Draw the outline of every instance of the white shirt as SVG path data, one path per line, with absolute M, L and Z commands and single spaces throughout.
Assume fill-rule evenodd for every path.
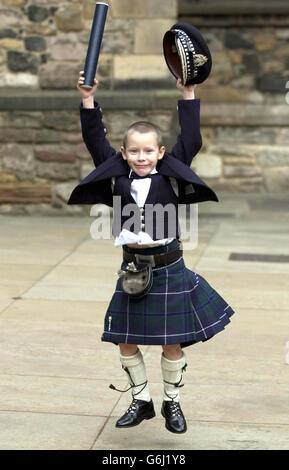
M 136 234 L 124 228 L 120 233 L 115 239 L 114 245 L 115 247 L 131 243 L 136 243 L 140 245 L 144 245 L 161 246 L 169 243 L 175 238 L 167 238 L 159 240 L 153 240 L 147 232 L 140 231 Z M 151 178 L 144 178 L 140 179 L 133 179 L 131 183 L 131 195 L 135 201 L 138 207 L 143 207 L 150 189 L 151 182 Z M 150 173 L 151 174 L 158 173 L 155 167 Z M 130 170 L 130 176 L 132 170 Z

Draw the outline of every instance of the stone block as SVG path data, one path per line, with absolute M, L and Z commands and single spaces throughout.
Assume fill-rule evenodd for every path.
M 39 162 L 39 160 L 36 164 L 36 175 L 43 178 L 54 180 L 66 181 L 71 179 L 78 178 L 79 175 L 78 164 L 73 164 L 53 162 Z
M 213 128 L 209 127 L 202 126 L 201 132 L 202 136 L 202 151 L 207 151 L 210 145 L 210 143 L 214 141 L 215 139 L 215 132 Z M 215 153 L 215 150 L 213 150 L 213 153 Z
M 269 92 L 274 92 L 283 93 L 285 89 L 286 79 L 286 78 L 279 74 L 275 73 L 269 73 L 261 75 L 256 79 L 256 88 L 262 92 L 271 91 Z
M 212 74 L 214 74 L 215 79 L 217 75 L 219 77 L 233 78 L 234 74 L 231 61 L 227 54 L 225 53 L 216 53 L 213 60 L 212 67 Z
M 275 48 L 274 51 L 274 57 L 275 59 L 283 61 L 285 64 L 285 62 L 288 58 L 289 54 L 289 41 L 285 41 L 287 42 L 283 42 L 280 46 Z
M 52 23 L 47 24 L 35 23 L 28 23 L 23 25 L 24 30 L 26 34 L 35 34 L 43 36 L 48 36 L 55 35 L 57 31 L 56 27 L 54 22 Z
M 23 21 L 23 16 L 22 12 L 16 9 L 14 9 L 0 8 L 0 28 L 18 27 L 22 27 Z
M 289 145 L 289 135 L 288 128 L 286 127 L 284 128 L 282 128 L 278 129 L 278 131 L 276 139 L 276 143 L 279 145 Z
M 272 192 L 289 191 L 289 166 L 278 166 L 280 167 L 268 168 L 264 168 L 264 177 L 265 187 L 268 191 Z
M 237 89 L 244 88 L 250 89 L 254 89 L 255 85 L 255 77 L 252 75 L 245 75 L 241 76 L 232 80 L 230 85 Z
M 48 143 L 61 143 L 63 140 L 63 133 L 61 132 L 50 129 L 41 129 L 35 131 L 34 143 L 37 144 Z
M 96 73 L 96 77 L 101 80 L 105 78 L 107 78 L 111 77 L 113 72 L 113 68 L 112 55 L 108 54 L 101 53 L 99 59 Z
M 10 170 L 16 175 L 18 179 L 22 180 L 27 179 L 31 179 L 34 177 L 35 165 L 32 146 L 30 145 L 21 145 L 13 143 L 9 143 L 4 145 L 2 151 L 2 168 L 5 170 Z
M 41 120 L 42 114 L 39 112 L 35 112 L 15 111 L 13 112 L 8 111 L 0 113 L 0 127 L 9 128 L 16 128 L 21 130 L 26 129 L 41 128 Z
M 263 191 L 263 185 L 264 183 L 263 176 L 258 177 L 254 177 L 250 176 L 252 177 L 246 177 L 238 179 L 239 178 L 234 178 L 234 180 L 230 179 L 229 183 L 234 181 L 234 187 L 235 187 L 237 191 L 250 193 Z
M 82 164 L 81 167 L 80 173 L 81 179 L 85 178 L 87 175 L 95 169 L 95 165 L 91 162 L 86 162 Z
M 45 111 L 43 114 L 43 126 L 50 129 L 54 129 L 64 131 L 72 131 L 80 129 L 79 114 L 78 110 L 75 110 L 75 112 L 63 111 Z
M 224 176 L 227 177 L 231 177 L 254 176 L 258 176 L 262 175 L 262 170 L 260 167 L 248 166 L 242 165 L 244 166 L 236 165 L 224 165 Z
M 215 191 L 216 191 L 218 195 L 218 191 L 232 192 L 232 193 L 237 191 L 240 189 L 238 189 L 236 184 L 236 180 L 228 180 L 221 178 L 220 180 L 216 181 L 210 181 L 210 187 Z
M 18 39 L 10 38 L 4 38 L 0 39 L 0 48 L 23 51 L 24 48 L 23 41 Z
M 40 88 L 63 89 L 75 89 L 79 75 L 79 71 L 83 69 L 83 63 L 74 64 L 66 63 L 56 62 L 54 63 L 41 64 L 39 68 L 39 80 Z
M 78 61 L 81 57 L 85 58 L 87 48 L 87 44 L 81 43 L 77 37 L 76 33 L 72 32 L 64 33 L 60 32 L 57 36 L 53 36 L 49 41 L 50 47 L 50 59 L 58 61 Z
M 284 165 L 286 164 L 289 165 L 289 151 L 288 146 L 270 146 L 266 148 L 259 147 L 257 154 L 258 156 L 258 160 L 263 166 L 267 166 Z
M 45 20 L 49 15 L 49 10 L 46 8 L 41 6 L 33 5 L 29 5 L 27 11 L 29 20 L 33 22 L 41 22 Z
M 232 103 L 218 103 L 202 104 L 201 109 L 201 118 L 206 125 L 229 126 L 239 126 L 242 130 L 242 126 L 248 127 L 253 126 L 259 127 L 262 126 L 269 126 L 273 127 L 281 125 L 284 126 L 289 123 L 288 104 L 283 104 L 285 100 L 280 104 L 271 103 L 253 103 L 253 104 L 244 102 Z
M 68 4 L 62 7 L 61 7 L 56 11 L 55 16 L 56 23 L 59 30 L 64 31 L 79 31 L 83 30 L 84 26 L 82 15 L 82 9 L 80 5 L 74 4 Z
M 89 160 L 91 157 L 87 149 L 85 144 L 84 143 L 82 138 L 80 143 L 77 145 L 75 145 L 74 149 L 77 157 L 81 160 Z
M 263 69 L 265 74 L 271 73 L 275 73 L 277 74 L 282 73 L 284 66 L 284 64 L 279 60 L 270 60 L 263 62 Z
M 92 20 L 94 16 L 96 2 L 92 0 L 87 1 L 82 2 L 83 4 L 83 18 L 86 20 Z
M 73 145 L 80 144 L 82 141 L 83 143 L 83 138 L 81 132 L 76 133 L 74 132 L 70 134 L 66 133 L 63 136 L 63 141 Z
M 0 65 L 3 65 L 5 63 L 6 65 L 6 52 L 5 52 L 2 50 L 0 50 Z
M 1 73 L 0 74 L 0 87 L 12 87 L 16 88 L 20 87 L 27 88 L 34 88 L 38 87 L 39 79 L 38 80 L 38 75 L 30 73 L 20 72 L 16 73 L 18 74 L 7 72 L 3 72 Z
M 237 65 L 242 63 L 242 53 L 240 51 L 236 50 L 227 50 L 226 53 L 230 58 L 231 61 L 233 65 Z
M 42 150 L 36 150 L 35 153 L 35 157 L 37 160 L 49 162 L 50 161 L 71 162 L 75 162 L 76 158 L 75 154 L 71 153 L 67 153 L 54 151 Z
M 37 56 L 30 53 L 25 53 L 13 50 L 8 50 L 7 57 L 7 65 L 10 70 L 14 72 L 28 72 L 33 74 L 37 74 L 38 70 L 39 60 Z
M 242 36 L 242 35 L 238 33 L 233 31 L 230 31 L 225 33 L 224 44 L 225 48 L 230 49 L 239 49 L 241 48 L 246 50 L 249 49 L 254 49 L 254 43 L 251 41 L 249 41 Z
M 223 52 L 224 48 L 223 47 L 223 43 L 220 35 L 221 34 L 208 31 L 204 31 L 202 34 L 204 37 L 207 43 L 212 54 L 213 54 L 217 52 Z
M 9 28 L 4 28 L 0 29 L 0 38 L 16 38 L 17 36 L 16 32 L 13 30 Z
M 230 86 L 217 86 L 215 87 L 207 87 L 200 88 L 202 87 L 197 87 L 195 95 L 196 97 L 201 99 L 201 103 L 204 99 L 207 103 L 219 103 L 238 102 L 243 99 L 244 101 L 246 93 L 240 94 L 239 90 Z
M 17 179 L 15 175 L 14 175 L 12 171 L 5 171 L 1 170 L 0 175 L 0 184 L 3 183 L 11 183 L 17 181 Z
M 251 166 L 256 164 L 256 160 L 254 158 L 238 157 L 224 157 L 223 160 L 224 164 L 227 164 L 237 166 L 241 166 L 245 165 L 247 166 Z
M 133 53 L 134 41 L 135 21 L 131 19 L 112 19 L 107 22 L 104 32 L 103 40 L 101 48 L 102 53 L 127 54 Z
M 108 131 L 113 130 L 113 139 L 117 136 L 122 137 L 126 128 L 130 126 L 134 122 L 140 120 L 144 120 L 144 116 L 134 111 L 126 110 L 121 112 L 117 111 L 113 112 L 107 112 L 105 116 L 105 121 L 107 124 Z
M 249 158 L 252 159 L 256 156 L 257 150 L 256 146 L 254 145 L 247 145 L 235 143 L 234 144 L 230 143 L 223 142 L 219 144 L 213 144 L 210 149 L 215 153 L 219 154 L 220 155 L 224 155 L 235 156 L 234 158 L 238 157 L 241 163 L 241 159 L 244 162 L 247 157 L 251 157 Z
M 26 49 L 28 50 L 35 51 L 42 51 L 46 49 L 46 41 L 43 37 L 39 36 L 29 36 L 24 39 Z
M 273 50 L 274 46 L 275 48 L 276 40 L 275 35 L 271 34 L 267 34 L 262 33 L 255 35 L 253 38 L 255 45 L 256 49 L 261 52 L 264 51 Z
M 143 18 L 147 17 L 154 18 L 172 18 L 172 19 L 177 17 L 177 0 L 160 0 L 156 2 L 155 0 L 145 0 L 147 1 L 139 0 L 109 0 L 111 14 L 113 18 Z
M 4 0 L 4 4 L 8 6 L 15 7 L 17 7 L 24 6 L 26 2 L 26 0 Z
M 233 152 L 235 148 L 236 148 L 239 156 L 243 155 L 243 152 L 239 145 L 236 146 L 236 142 L 243 144 L 267 144 L 269 145 L 275 142 L 276 134 L 276 128 L 272 127 L 271 128 L 263 127 L 256 127 L 220 127 L 216 128 L 216 133 L 213 140 L 217 143 L 220 143 L 220 149 L 224 143 L 227 148 L 227 152 Z M 250 155 L 254 156 L 255 154 L 254 147 L 257 151 L 257 146 L 255 147 L 251 145 L 247 150 L 244 145 L 245 155 L 247 151 Z
M 160 128 L 161 132 L 166 133 L 170 132 L 172 124 L 173 115 L 171 112 L 165 113 L 167 112 L 158 112 L 152 111 L 148 113 L 146 119 L 156 125 Z
M 119 80 L 144 79 L 148 79 L 153 80 L 168 78 L 170 73 L 162 56 L 158 55 L 124 55 L 122 56 L 114 56 L 114 77 Z
M 25 129 L 25 132 L 21 129 L 11 127 L 9 128 L 0 128 L 0 142 L 17 142 L 30 143 L 34 141 L 35 133 L 36 132 L 32 129 Z
M 151 54 L 159 54 L 161 57 L 163 53 L 163 37 L 166 31 L 170 29 L 172 25 L 172 20 L 168 19 L 144 19 L 140 20 L 136 20 L 135 25 L 135 37 L 134 50 L 135 54 L 140 54 L 144 53 Z
M 198 154 L 194 159 L 195 164 L 196 172 L 201 178 L 217 178 L 221 176 L 222 172 L 222 161 L 220 157 L 216 155 L 208 154 Z
M 79 182 L 78 180 L 74 180 L 68 182 L 55 184 L 53 185 L 52 190 L 53 194 L 54 194 L 62 200 L 66 202 L 67 202 L 73 189 Z
M 261 68 L 261 66 L 259 62 L 259 55 L 255 53 L 251 52 L 251 53 L 243 55 L 243 63 L 245 67 L 245 73 L 247 73 L 257 75 L 259 72 Z
M 154 0 L 148 0 L 147 4 L 148 8 L 147 12 L 147 16 L 151 16 L 153 18 L 159 17 L 162 18 L 169 18 L 174 22 L 172 23 L 177 22 L 178 12 L 178 0 L 160 0 L 157 2 Z
M 280 28 L 275 30 L 276 39 L 287 40 L 289 40 L 289 29 L 287 28 Z
M 20 203 L 38 203 L 43 202 L 50 203 L 52 198 L 50 184 L 45 183 L 29 182 L 14 182 L 12 183 L 0 183 L 0 203 L 13 203 L 11 204 Z

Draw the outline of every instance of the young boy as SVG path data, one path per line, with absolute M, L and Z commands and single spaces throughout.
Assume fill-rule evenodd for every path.
M 186 421 L 180 406 L 179 390 L 183 372 L 187 365 L 183 348 L 200 341 L 206 341 L 225 327 L 234 311 L 204 278 L 186 267 L 183 260 L 178 220 L 178 204 L 187 204 L 211 200 L 218 201 L 216 194 L 190 168 L 191 161 L 202 145 L 199 116 L 200 100 L 194 97 L 195 85 L 183 86 L 179 78 L 176 85 L 184 97 L 178 103 L 181 131 L 176 144 L 169 154 L 163 146 L 159 129 L 150 123 L 141 121 L 133 124 L 126 130 L 120 152 L 116 152 L 110 145 L 106 137 L 106 130 L 102 122 L 101 108 L 93 97 L 98 85 L 96 78 L 92 90 L 83 89 L 84 73 L 80 71 L 77 87 L 82 96 L 80 111 L 83 138 L 97 168 L 72 191 L 68 204 L 87 204 L 102 203 L 112 206 L 113 195 L 121 197 L 121 226 L 119 232 L 115 233 L 115 246 L 122 246 L 124 258 L 120 269 L 125 270 L 130 262 L 146 259 L 151 266 L 153 282 L 147 293 L 140 298 L 134 297 L 125 292 L 119 278 L 106 313 L 102 340 L 119 345 L 121 364 L 128 376 L 132 391 L 132 404 L 115 425 L 120 428 L 134 426 L 155 416 L 154 406 L 150 395 L 143 357 L 138 345 L 162 345 L 161 367 L 164 386 L 162 412 L 167 430 L 176 433 L 184 433 L 187 429 Z M 154 220 L 151 228 L 148 223 L 147 207 L 152 204 L 160 204 L 164 206 L 169 203 L 175 207 L 175 231 L 169 231 L 169 217 L 162 219 L 162 233 L 158 234 L 158 216 Z M 129 216 L 123 209 L 133 202 L 139 210 L 140 225 L 138 230 L 126 229 Z

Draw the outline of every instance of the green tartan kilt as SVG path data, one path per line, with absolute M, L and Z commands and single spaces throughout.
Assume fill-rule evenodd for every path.
M 134 299 L 122 291 L 119 278 L 116 283 L 116 288 L 108 307 L 104 322 L 104 331 L 102 335 L 102 341 L 111 342 L 115 344 L 126 343 L 142 345 L 158 345 L 181 344 L 182 348 L 201 341 L 206 341 L 225 328 L 234 312 L 234 311 L 215 289 L 199 274 L 189 269 L 185 265 L 183 257 L 169 265 L 153 268 L 153 284 L 151 289 L 142 299 Z M 156 246 L 152 248 L 141 249 L 141 253 L 146 254 L 156 253 Z M 175 240 L 168 245 L 173 250 L 179 242 Z M 124 269 L 128 262 L 123 261 L 120 268 Z M 159 249 L 157 252 L 166 251 Z

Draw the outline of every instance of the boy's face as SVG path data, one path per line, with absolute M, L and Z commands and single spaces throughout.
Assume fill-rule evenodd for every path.
M 157 135 L 153 132 L 141 133 L 134 131 L 128 134 L 126 149 L 122 146 L 121 149 L 122 155 L 132 170 L 136 172 L 140 176 L 144 176 L 150 173 L 155 167 L 157 163 L 163 156 L 165 152 L 165 147 L 163 146 L 159 148 L 157 140 Z

